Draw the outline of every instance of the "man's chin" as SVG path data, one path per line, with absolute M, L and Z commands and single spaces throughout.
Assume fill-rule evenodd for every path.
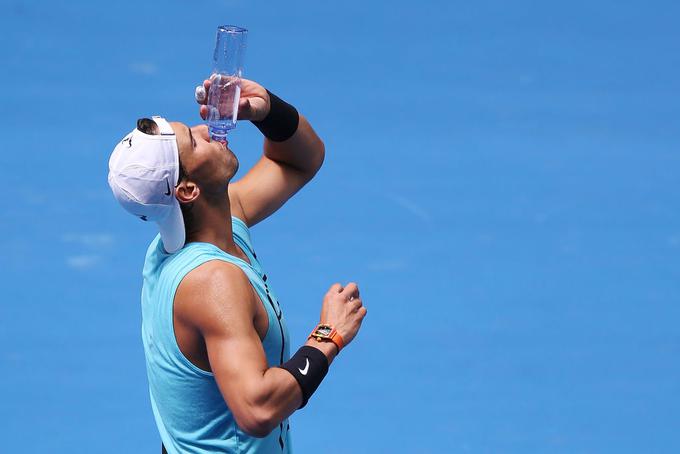
M 230 156 L 229 168 L 230 168 L 229 176 L 228 180 L 231 181 L 231 180 L 237 173 L 239 169 L 240 164 L 238 159 L 234 153 L 231 150 L 227 149 Z

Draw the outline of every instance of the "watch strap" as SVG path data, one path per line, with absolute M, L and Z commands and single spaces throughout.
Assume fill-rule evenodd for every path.
M 318 341 L 330 341 L 334 343 L 337 347 L 339 353 L 345 345 L 344 340 L 342 337 L 333 326 L 327 323 L 319 323 L 314 329 L 308 338 L 314 338 Z M 326 329 L 330 328 L 331 330 L 328 335 L 318 333 L 319 329 Z

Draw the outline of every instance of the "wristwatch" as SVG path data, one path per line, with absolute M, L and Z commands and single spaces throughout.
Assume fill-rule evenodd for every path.
M 332 342 L 336 345 L 338 349 L 338 353 L 344 346 L 344 341 L 342 337 L 332 325 L 323 323 L 320 323 L 312 332 L 308 338 L 314 338 L 318 341 L 328 341 Z

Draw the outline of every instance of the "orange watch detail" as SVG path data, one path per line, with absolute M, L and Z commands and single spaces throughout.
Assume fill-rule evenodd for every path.
M 320 323 L 312 332 L 308 338 L 314 338 L 318 341 L 331 341 L 336 345 L 338 349 L 338 354 L 344 346 L 344 341 L 342 337 L 332 325 L 323 323 Z

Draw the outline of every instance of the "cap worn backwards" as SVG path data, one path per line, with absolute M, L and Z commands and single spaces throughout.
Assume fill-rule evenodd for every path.
M 179 156 L 175 133 L 167 121 L 159 116 L 153 116 L 153 121 L 159 126 L 160 135 L 148 135 L 136 128 L 128 134 L 123 139 L 114 149 L 109 161 L 108 181 L 115 197 L 125 210 L 145 221 L 154 221 L 158 224 L 164 248 L 168 253 L 173 253 L 182 248 L 185 242 L 185 233 L 184 222 L 179 203 L 175 196 L 174 189 L 178 183 L 179 175 Z

